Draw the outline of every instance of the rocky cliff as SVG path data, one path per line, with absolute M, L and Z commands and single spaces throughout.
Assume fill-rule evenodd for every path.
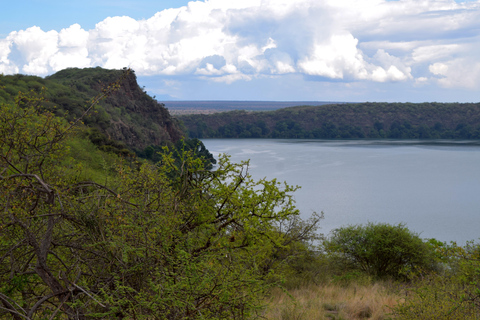
M 98 129 L 110 139 L 122 142 L 135 151 L 142 150 L 148 146 L 165 144 L 167 142 L 177 142 L 183 135 L 178 123 L 169 113 L 163 104 L 158 103 L 143 90 L 138 84 L 134 71 L 120 70 L 108 70 L 100 68 L 79 69 L 73 68 L 63 70 L 45 79 L 56 82 L 77 92 L 77 96 L 93 97 L 100 93 L 108 85 L 120 79 L 120 88 L 100 102 L 95 111 L 85 119 L 87 125 Z M 52 103 L 60 105 L 67 109 L 72 109 L 74 95 L 70 94 L 71 99 L 65 99 L 65 94 L 50 94 Z M 75 114 L 79 114 L 79 110 L 73 110 Z

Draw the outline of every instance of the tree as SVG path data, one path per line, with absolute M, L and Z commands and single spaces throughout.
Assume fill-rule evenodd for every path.
M 203 162 L 206 169 L 212 169 L 215 164 L 217 162 L 213 155 L 209 151 L 205 146 L 199 139 L 194 138 L 192 139 L 184 139 L 180 140 L 175 144 L 174 149 L 173 156 L 180 161 L 181 161 L 184 153 L 189 151 L 193 152 L 194 157 L 201 158 Z
M 78 183 L 68 175 L 68 168 L 58 165 L 69 151 L 65 141 L 75 132 L 80 119 L 69 124 L 63 119 L 56 117 L 42 107 L 43 98 L 36 95 L 32 96 L 18 94 L 14 105 L 0 105 L 0 203 L 1 209 L 0 220 L 1 224 L 0 245 L 0 302 L 4 305 L 0 309 L 7 310 L 14 319 L 33 318 L 40 308 L 54 299 L 60 301 L 57 309 L 47 308 L 48 312 L 55 314 L 60 310 L 68 314 L 74 314 L 74 309 L 70 303 L 75 294 L 85 291 L 76 284 L 69 286 L 68 276 L 81 271 L 71 269 L 65 262 L 71 258 L 74 264 L 70 267 L 80 267 L 78 257 L 74 252 L 86 235 L 75 226 L 81 225 L 80 212 L 76 211 L 78 202 L 78 194 L 84 187 L 97 185 L 92 182 Z M 103 93 L 94 98 L 84 114 L 88 113 L 101 98 L 119 86 L 115 83 L 105 89 Z M 80 264 L 89 263 L 83 260 Z
M 271 180 L 254 181 L 248 173 L 248 163 L 232 164 L 226 156 L 221 158 L 215 171 L 206 170 L 204 161 L 195 155 L 197 149 L 185 150 L 176 160 L 171 152 L 166 152 L 158 164 L 144 162 L 132 166 L 120 160 L 108 183 L 80 180 L 83 164 L 70 157 L 66 141 L 80 138 L 75 133 L 76 124 L 71 124 L 42 109 L 41 99 L 20 95 L 14 105 L 1 105 L 0 114 L 0 317 L 8 315 L 14 319 L 53 319 L 57 317 L 73 319 L 108 318 L 151 319 L 241 319 L 253 316 L 260 307 L 264 292 L 272 283 L 275 273 L 288 258 L 276 259 L 273 255 L 282 248 L 287 250 L 293 241 L 307 241 L 313 237 L 319 218 L 304 224 L 300 222 L 291 194 L 297 188 Z
M 324 246 L 326 251 L 338 259 L 347 266 L 365 272 L 370 275 L 377 277 L 386 277 L 401 278 L 413 272 L 423 272 L 431 270 L 435 267 L 435 261 L 431 247 L 420 239 L 418 235 L 408 230 L 403 224 L 393 225 L 379 223 L 379 224 L 368 223 L 370 224 L 342 227 L 333 231 L 329 239 L 324 242 Z

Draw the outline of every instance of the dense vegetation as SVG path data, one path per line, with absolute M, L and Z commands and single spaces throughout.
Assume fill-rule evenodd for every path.
M 58 116 L 70 121 L 81 117 L 84 112 L 85 102 L 101 93 L 105 85 L 113 82 L 120 78 L 119 87 L 105 98 L 96 102 L 94 112 L 89 113 L 82 117 L 82 121 L 89 127 L 87 134 L 91 141 L 106 151 L 111 151 L 121 154 L 140 153 L 150 145 L 157 146 L 179 141 L 183 135 L 178 123 L 170 115 L 164 105 L 158 103 L 137 85 L 135 73 L 131 70 L 108 70 L 100 68 L 92 68 L 82 69 L 73 68 L 63 70 L 44 79 L 39 77 L 20 75 L 0 75 L 0 103 L 13 103 L 18 92 L 31 93 L 46 97 L 42 104 L 43 108 Z
M 199 148 L 185 143 L 171 152 L 165 149 L 159 162 L 134 162 L 97 149 L 93 151 L 99 156 L 105 155 L 103 170 L 94 171 L 84 155 L 72 154 L 72 146 L 81 145 L 93 150 L 82 133 L 85 129 L 78 120 L 70 124 L 63 118 L 57 117 L 44 106 L 41 97 L 20 95 L 13 104 L 1 104 L 0 116 L 0 316 L 16 319 L 63 319 L 117 318 L 140 319 L 202 319 L 247 318 L 259 313 L 265 291 L 290 270 L 289 261 L 308 250 L 310 241 L 316 238 L 315 231 L 320 217 L 314 217 L 308 222 L 301 222 L 291 194 L 297 188 L 267 180 L 253 181 L 249 175 L 247 164 L 231 164 L 226 156 L 221 158 L 215 172 L 205 169 L 207 159 L 198 156 Z
M 287 285 L 296 300 L 290 301 L 286 295 L 275 291 L 267 311 L 267 319 L 393 319 L 412 320 L 437 319 L 454 320 L 477 319 L 480 312 L 480 244 L 472 242 L 462 247 L 454 243 L 442 243 L 432 239 L 421 239 L 402 225 L 394 225 L 370 223 L 366 225 L 349 226 L 338 228 L 321 242 L 319 252 L 310 260 L 303 259 L 300 263 L 304 269 L 289 278 Z
M 480 103 L 474 104 L 444 103 L 360 103 L 356 104 L 339 104 L 320 106 L 301 106 L 265 112 L 254 112 L 236 111 L 203 115 L 183 115 L 178 118 L 183 121 L 188 131 L 188 135 L 193 138 L 288 138 L 323 139 L 480 139 Z

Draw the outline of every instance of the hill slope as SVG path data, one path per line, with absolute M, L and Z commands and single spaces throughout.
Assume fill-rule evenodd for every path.
M 95 108 L 95 112 L 89 114 L 84 120 L 85 124 L 91 128 L 91 139 L 98 144 L 107 143 L 118 147 L 124 144 L 132 151 L 140 151 L 151 145 L 160 145 L 165 143 L 178 141 L 183 135 L 178 123 L 170 115 L 165 107 L 146 94 L 139 86 L 133 71 L 121 80 L 119 89 L 102 101 Z M 125 70 L 108 70 L 100 68 L 93 68 L 81 69 L 73 68 L 63 70 L 44 79 L 33 76 L 16 75 L 10 76 L 0 76 L 0 102 L 12 102 L 19 91 L 37 95 L 41 95 L 43 91 L 46 98 L 45 107 L 55 111 L 57 115 L 65 117 L 70 121 L 80 116 L 85 110 L 89 100 L 101 93 L 105 87 L 121 78 Z
M 357 104 L 336 104 L 320 106 L 301 106 L 266 112 L 254 112 L 236 111 L 206 115 L 187 115 L 178 117 L 184 124 L 188 131 L 190 137 L 199 138 L 320 138 L 324 139 L 353 138 L 362 138 L 427 139 L 432 138 L 455 139 L 480 139 L 480 103 L 473 104 L 445 103 L 359 103 Z

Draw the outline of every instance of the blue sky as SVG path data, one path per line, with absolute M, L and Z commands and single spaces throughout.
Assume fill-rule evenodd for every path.
M 67 28 L 74 23 L 79 23 L 85 30 L 93 29 L 97 23 L 110 16 L 129 16 L 135 19 L 148 19 L 157 12 L 165 9 L 179 7 L 187 5 L 189 1 L 183 0 L 141 0 L 137 1 L 133 0 L 84 0 L 80 1 L 76 0 L 70 1 L 46 0 L 24 0 L 20 1 L 2 1 L 0 16 L 0 37 L 4 38 L 12 31 L 23 30 L 33 26 L 40 26 L 44 31 L 55 30 L 59 31 L 63 28 Z
M 45 76 L 68 67 L 134 68 L 140 85 L 160 100 L 288 100 L 347 101 L 480 102 L 480 1 L 428 0 L 421 1 L 411 0 L 241 0 L 170 1 L 155 0 L 87 0 L 81 1 L 31 0 L 27 1 L 4 1 L 0 15 L 0 73 L 9 74 L 19 73 Z

